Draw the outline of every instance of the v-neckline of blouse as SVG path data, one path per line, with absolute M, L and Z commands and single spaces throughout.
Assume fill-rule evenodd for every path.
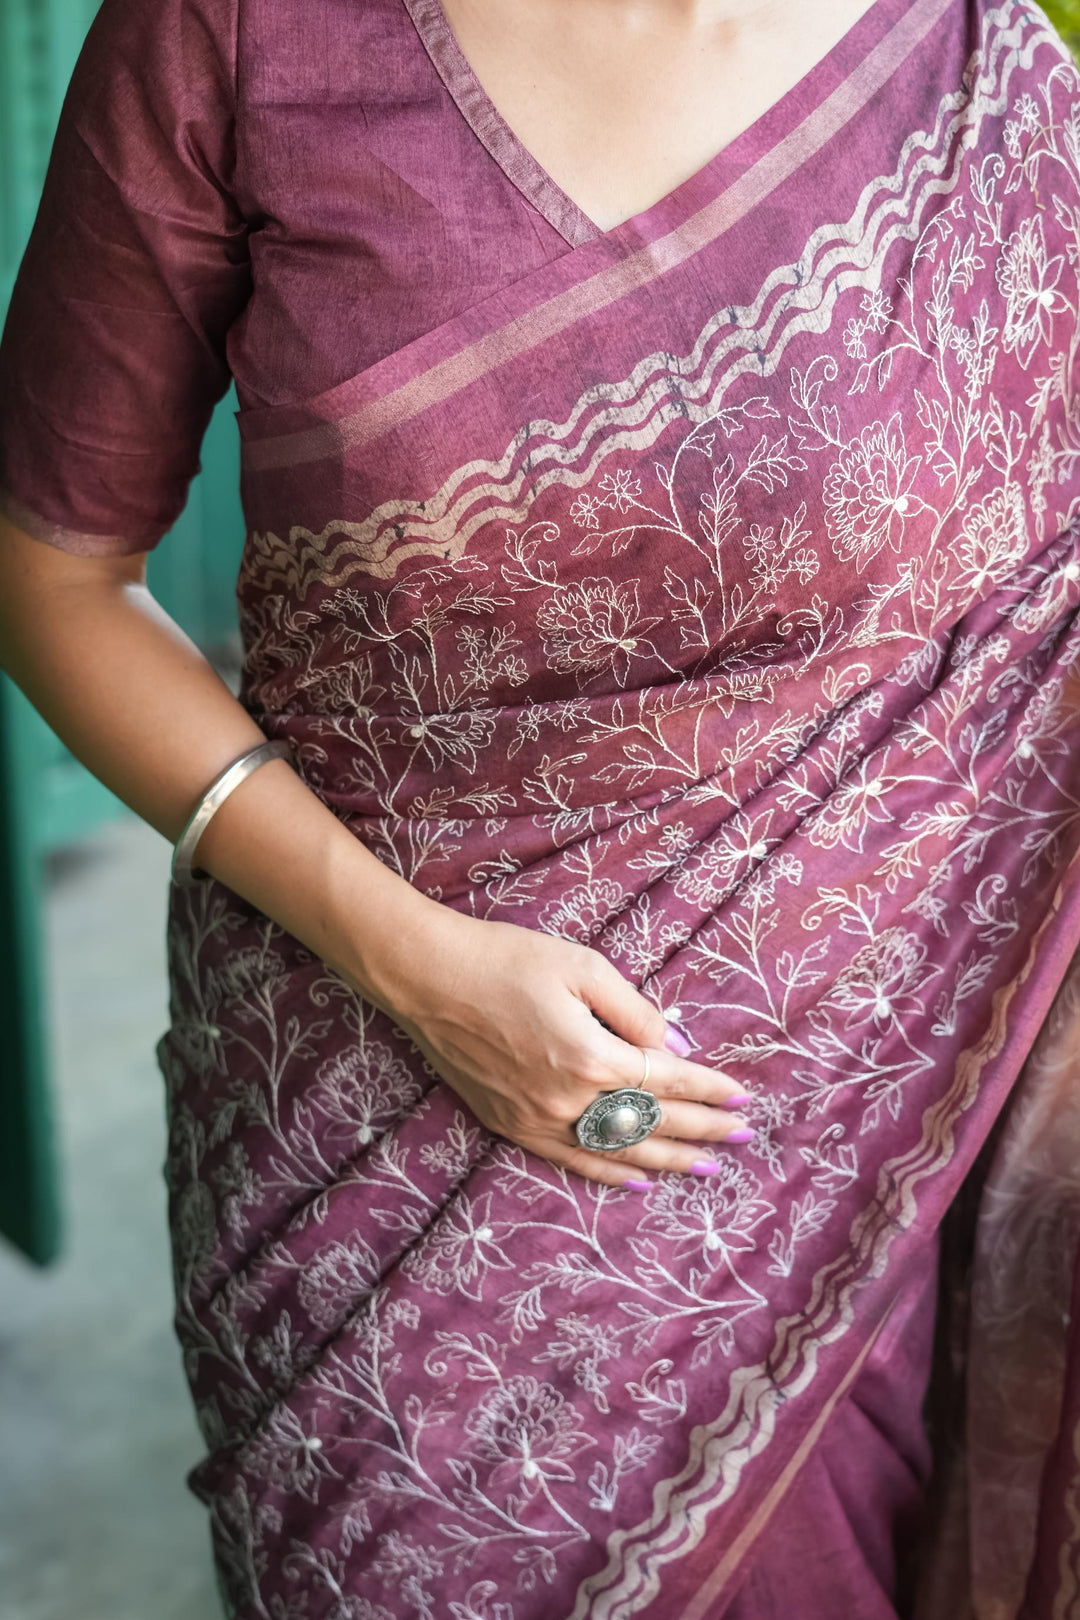
M 719 189 L 720 172 L 759 146 L 766 130 L 781 134 L 789 113 L 812 108 L 839 60 L 852 56 L 856 62 L 878 41 L 882 11 L 897 12 L 896 0 L 871 0 L 866 10 L 802 76 L 693 173 L 644 209 L 608 229 L 602 228 L 571 198 L 532 154 L 500 113 L 459 45 L 441 0 L 402 0 L 441 81 L 469 126 L 511 183 L 572 248 L 615 236 L 682 201 L 697 197 L 704 188 Z

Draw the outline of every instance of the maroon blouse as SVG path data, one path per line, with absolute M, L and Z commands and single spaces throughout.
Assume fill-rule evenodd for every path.
M 599 232 L 519 145 L 467 67 L 436 0 L 235 0 L 104 0 L 76 67 L 63 108 L 38 215 L 18 276 L 0 348 L 0 502 L 21 528 L 68 550 L 95 554 L 135 552 L 155 546 L 181 513 L 209 416 L 233 377 L 242 409 L 310 397 L 355 374 Z

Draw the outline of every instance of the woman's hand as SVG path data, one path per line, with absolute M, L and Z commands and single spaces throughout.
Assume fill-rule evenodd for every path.
M 733 1080 L 664 1048 L 666 1028 L 661 1012 L 597 951 L 527 928 L 463 916 L 426 895 L 370 852 L 283 760 L 260 767 L 217 811 L 198 844 L 197 863 L 293 935 L 393 1017 L 487 1128 L 594 1180 L 623 1185 L 636 1169 L 690 1169 L 704 1157 L 698 1144 L 724 1140 L 743 1123 L 722 1108 L 738 1089 Z M 4 667 L 75 755 L 167 839 L 174 840 L 207 785 L 239 753 L 263 740 L 263 733 L 203 657 L 156 604 L 145 586 L 145 555 L 84 557 L 35 540 L 0 515 L 0 650 Z M 662 1120 L 655 1133 L 634 1148 L 605 1153 L 581 1149 L 572 1124 L 599 1093 L 642 1081 L 641 1045 L 651 1050 L 649 1089 L 661 1100 Z
M 590 1179 L 612 1185 L 642 1186 L 641 1170 L 707 1173 L 716 1160 L 701 1144 L 721 1142 L 748 1127 L 729 1105 L 748 1102 L 735 1080 L 665 1047 L 665 1036 L 687 1051 L 685 1040 L 667 1025 L 661 1012 L 597 950 L 510 923 L 468 918 L 442 905 L 429 918 L 419 961 L 414 937 L 408 961 L 385 962 L 375 998 L 488 1129 Z M 644 1066 L 640 1047 L 648 1047 L 652 1066 L 646 1088 L 661 1101 L 661 1120 L 654 1133 L 633 1147 L 603 1152 L 584 1149 L 577 1141 L 573 1124 L 599 1092 L 640 1084 Z

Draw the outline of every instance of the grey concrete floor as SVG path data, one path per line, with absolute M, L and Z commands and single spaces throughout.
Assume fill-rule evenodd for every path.
M 183 1477 L 201 1451 L 171 1324 L 172 1303 L 165 1219 L 163 1086 L 152 1051 L 166 1020 L 164 928 L 169 846 L 153 831 L 133 818 L 112 824 L 54 869 L 50 883 L 47 929 L 58 1110 L 68 1225 L 66 1253 L 54 1268 L 38 1272 L 0 1241 L 0 1617 L 4 1620 L 222 1620 L 211 1569 L 205 1510 L 188 1491 Z

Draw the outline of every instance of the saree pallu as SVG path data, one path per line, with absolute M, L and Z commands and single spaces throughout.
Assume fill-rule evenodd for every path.
M 190 1481 L 210 1507 L 222 1590 L 240 1620 L 429 1620 L 714 1620 L 733 1609 L 757 1547 L 917 1283 L 941 1223 L 1007 1104 L 1035 1109 L 1050 1140 L 1068 1121 L 1049 1056 L 1080 931 L 1080 433 L 1075 396 L 1080 320 L 1080 82 L 1044 16 L 1029 5 L 880 0 L 865 20 L 737 144 L 651 209 L 570 251 L 339 386 L 306 401 L 239 412 L 248 534 L 238 589 L 246 651 L 241 699 L 269 735 L 292 739 L 304 778 L 374 855 L 446 906 L 581 941 L 609 958 L 691 1040 L 694 1057 L 745 1082 L 757 1135 L 708 1180 L 662 1173 L 646 1195 L 587 1183 L 485 1130 L 396 1025 L 279 928 L 215 881 L 171 895 L 172 1022 L 158 1049 L 170 1101 L 169 1183 L 179 1335 L 208 1453 Z M 1010 1605 L 980 1614 L 1074 1615 L 1077 1508 L 1069 1325 L 1058 1301 L 1055 1373 L 1028 1471 Z M 1066 1220 L 1042 1219 L 998 1316 L 1037 1273 L 1067 1275 Z M 1003 1143 L 995 1188 L 1064 1211 L 1068 1176 L 1015 1193 L 1027 1160 Z

